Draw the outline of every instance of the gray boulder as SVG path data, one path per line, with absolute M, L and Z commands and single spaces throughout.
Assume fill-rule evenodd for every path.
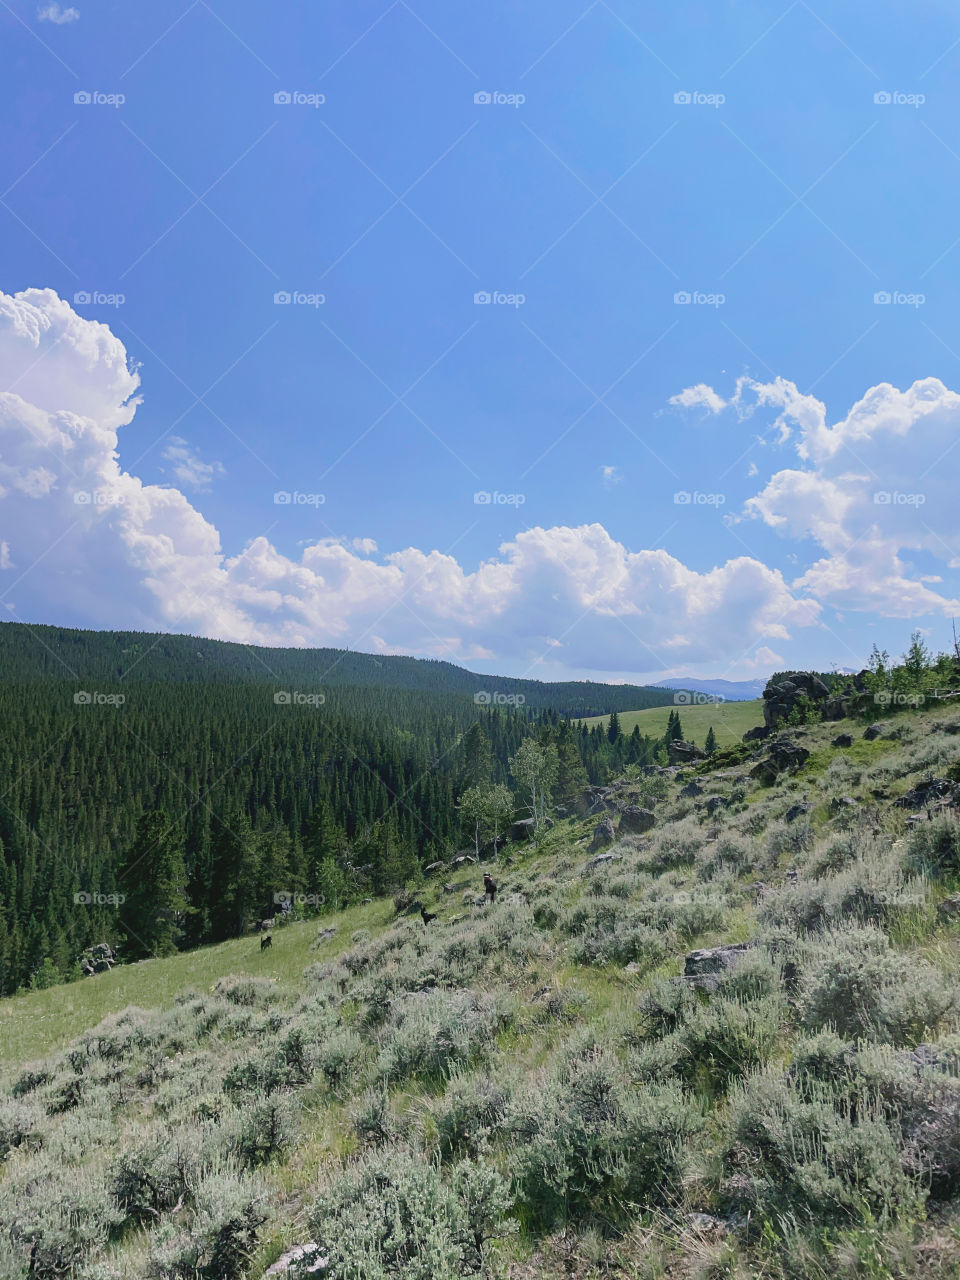
M 668 754 L 671 765 L 679 765 L 706 759 L 706 752 L 692 743 L 682 740 L 676 740 L 668 744 Z
M 680 790 L 679 795 L 684 798 L 696 798 L 701 796 L 705 793 L 703 788 L 696 780 L 691 780 Z
M 723 974 L 734 968 L 756 944 L 751 942 L 744 942 L 735 944 L 726 944 L 711 948 L 693 950 L 686 955 L 684 963 L 684 978 L 693 985 L 712 990 L 717 987 Z
M 831 745 L 836 748 L 847 748 L 852 747 L 854 741 L 852 735 L 848 733 L 843 733 L 834 738 Z
M 622 856 L 614 853 L 604 853 L 595 857 L 585 864 L 582 870 L 582 874 L 585 875 L 598 868 L 622 860 Z
M 812 811 L 814 807 L 812 803 L 808 802 L 798 802 L 791 806 L 784 814 L 784 821 L 790 823 Z
M 788 738 L 779 738 L 771 741 L 768 755 L 750 770 L 750 776 L 766 783 L 771 783 L 783 773 L 792 773 L 801 769 L 809 757 L 809 751 Z
M 616 832 L 612 818 L 606 816 L 598 823 L 594 829 L 591 850 L 603 848 L 605 846 L 614 842 L 616 838 Z
M 629 805 L 621 812 L 618 835 L 627 835 L 642 834 L 653 828 L 656 821 L 655 814 L 650 810 L 634 805 Z

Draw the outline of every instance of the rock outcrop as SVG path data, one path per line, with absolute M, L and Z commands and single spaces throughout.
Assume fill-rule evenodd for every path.
M 829 696 L 827 685 L 814 672 L 790 672 L 771 678 L 764 690 L 764 724 L 770 729 L 776 728 L 779 723 L 787 718 L 796 707 L 802 703 L 823 704 Z

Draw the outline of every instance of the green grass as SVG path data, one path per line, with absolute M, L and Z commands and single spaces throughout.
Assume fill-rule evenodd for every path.
M 350 909 L 334 917 L 292 924 L 275 931 L 272 947 L 261 954 L 259 936 L 251 935 L 224 943 L 137 964 L 119 966 L 103 974 L 0 1001 L 0 1066 L 25 1063 L 64 1047 L 77 1035 L 125 1007 L 166 1008 L 188 987 L 209 992 L 220 978 L 230 974 L 274 978 L 285 991 L 295 992 L 303 988 L 302 972 L 308 965 L 349 948 L 351 932 L 362 927 L 378 933 L 395 915 L 391 901 L 380 900 Z M 338 932 L 315 950 L 309 948 L 320 929 L 336 923 Z
M 635 725 L 639 725 L 641 734 L 659 738 L 665 731 L 670 713 L 674 710 L 679 711 L 685 740 L 695 740 L 698 746 L 703 746 L 709 727 L 713 726 L 718 746 L 729 747 L 741 741 L 744 732 L 763 723 L 763 701 L 759 700 L 713 704 L 669 706 L 619 713 L 621 728 L 625 734 L 631 733 Z M 607 723 L 609 717 L 592 717 L 584 722 L 589 726 Z

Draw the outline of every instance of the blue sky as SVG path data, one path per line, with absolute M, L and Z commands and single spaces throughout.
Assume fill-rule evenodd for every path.
M 0 593 L 9 617 L 87 626 L 142 626 L 271 643 L 331 644 L 447 657 L 483 671 L 616 679 L 678 674 L 758 676 L 784 665 L 859 666 L 875 640 L 898 652 L 915 625 L 945 648 L 959 590 L 960 543 L 952 496 L 960 378 L 957 323 L 960 17 L 948 3 L 684 3 L 673 6 L 557 0 L 460 6 L 433 0 L 300 4 L 32 4 L 0 3 L 3 131 L 0 135 L 0 291 L 9 298 L 0 354 L 8 417 L 0 432 Z M 117 342 L 139 375 L 139 388 L 116 377 Z M 94 425 L 64 430 L 64 412 Z M 136 413 L 117 407 L 136 390 Z

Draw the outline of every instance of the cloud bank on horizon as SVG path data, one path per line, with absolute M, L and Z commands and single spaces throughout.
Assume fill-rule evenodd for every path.
M 177 487 L 145 484 L 119 464 L 118 433 L 132 422 L 139 404 L 140 378 L 107 325 L 80 317 L 53 290 L 32 290 L 0 299 L 0 487 L 0 599 L 15 618 L 17 589 L 28 581 L 55 610 L 67 610 L 97 626 L 180 631 L 263 645 L 327 645 L 471 661 L 548 662 L 566 672 L 656 673 L 724 666 L 734 675 L 770 669 L 783 661 L 772 645 L 790 640 L 797 628 L 818 627 L 825 605 L 897 618 L 960 612 L 960 603 L 943 585 L 943 570 L 960 568 L 948 531 L 955 528 L 954 447 L 960 422 L 960 396 L 932 377 L 901 391 L 887 383 L 870 388 L 842 420 L 828 426 L 825 405 L 782 378 L 766 384 L 742 377 L 728 398 L 700 383 L 672 397 L 692 432 L 710 428 L 696 417 L 744 422 L 763 409 L 775 415 L 764 436 L 796 454 L 793 465 L 774 472 L 732 520 L 760 520 L 786 539 L 816 547 L 818 556 L 795 581 L 749 554 L 699 573 L 661 549 L 628 549 L 599 523 L 520 530 L 472 571 L 449 554 L 410 547 L 381 554 L 370 538 L 313 540 L 293 560 L 260 535 L 232 553 L 223 549 L 219 532 Z M 166 454 L 180 483 L 202 491 L 221 473 L 177 437 Z

